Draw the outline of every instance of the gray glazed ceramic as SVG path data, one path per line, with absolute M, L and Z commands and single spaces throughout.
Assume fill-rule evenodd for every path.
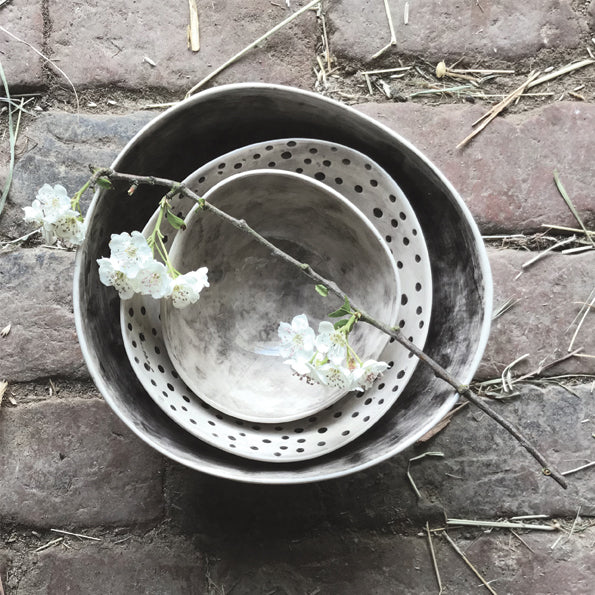
M 463 383 L 470 382 L 481 358 L 489 332 L 492 301 L 492 284 L 488 261 L 478 229 L 459 195 L 436 167 L 412 145 L 391 130 L 350 107 L 309 92 L 274 85 L 244 84 L 219 87 L 199 94 L 165 112 L 140 131 L 112 164 L 120 171 L 182 179 L 215 157 L 252 143 L 278 138 L 311 137 L 352 147 L 376 161 L 402 188 L 419 220 L 431 260 L 433 283 L 433 311 L 425 350 Z M 427 367 L 419 365 L 402 396 L 374 427 L 346 446 L 317 459 L 281 465 L 242 459 L 211 446 L 182 430 L 149 398 L 128 362 L 119 326 L 119 299 L 113 289 L 100 284 L 96 260 L 108 254 L 109 234 L 142 228 L 156 208 L 163 192 L 157 188 L 144 188 L 128 198 L 126 184 L 97 192 L 88 216 L 89 234 L 77 254 L 74 284 L 75 319 L 81 347 L 93 380 L 113 410 L 139 437 L 162 453 L 187 466 L 211 474 L 237 480 L 262 483 L 299 483 L 341 476 L 369 467 L 405 449 L 440 420 L 458 399 L 454 389 L 437 379 Z M 387 211 L 382 217 L 395 216 Z
M 309 384 L 293 374 L 278 353 L 279 339 L 277 331 L 281 321 L 290 322 L 295 315 L 306 313 L 315 332 L 320 321 L 343 304 L 336 296 L 321 297 L 314 289 L 314 282 L 247 234 L 211 213 L 194 208 L 186 218 L 186 230 L 177 233 L 170 252 L 171 261 L 182 274 L 206 266 L 209 271 L 210 287 L 202 292 L 199 302 L 182 309 L 175 308 L 170 300 L 161 300 L 161 318 L 167 351 L 177 372 L 195 394 L 223 413 L 253 422 L 272 423 L 296 420 L 318 412 L 332 404 L 348 391 Z M 384 240 L 367 219 L 335 190 L 315 180 L 296 173 L 270 170 L 255 170 L 227 178 L 204 195 L 205 200 L 237 219 L 244 220 L 259 233 L 298 260 L 309 264 L 323 276 L 336 282 L 353 300 L 376 318 L 396 325 L 400 295 L 397 268 Z M 377 359 L 388 341 L 388 336 L 369 325 L 359 324 L 350 336 L 350 343 L 362 360 Z
M 159 299 L 137 294 L 120 304 L 122 335 L 131 366 L 150 398 L 184 430 L 219 449 L 250 459 L 284 464 L 318 457 L 344 446 L 369 430 L 397 402 L 419 362 L 397 341 L 389 341 L 379 357 L 391 366 L 374 385 L 363 393 L 356 391 L 347 394 L 334 404 L 315 415 L 291 422 L 271 424 L 251 423 L 223 414 L 200 399 L 184 382 L 174 368 L 163 339 Z M 388 243 L 400 273 L 399 326 L 407 330 L 409 339 L 421 348 L 425 345 L 431 314 L 432 286 L 429 257 L 417 218 L 400 188 L 386 172 L 366 156 L 345 146 L 319 140 L 294 138 L 255 143 L 222 155 L 198 168 L 184 182 L 201 197 L 219 182 L 239 171 L 250 171 L 265 166 L 271 170 L 294 171 L 341 190 L 341 195 L 352 203 L 373 225 Z M 184 217 L 195 205 L 193 200 L 179 195 L 171 199 L 171 206 L 179 217 Z M 164 243 L 170 248 L 178 232 L 167 223 L 163 223 Z M 146 238 L 152 231 L 158 216 L 156 211 L 143 231 Z M 379 209 L 396 215 L 390 218 L 379 217 Z

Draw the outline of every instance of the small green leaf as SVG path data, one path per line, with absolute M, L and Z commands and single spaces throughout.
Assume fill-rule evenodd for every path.
M 172 212 L 168 208 L 166 215 L 167 220 L 171 224 L 174 229 L 180 229 L 184 230 L 186 227 L 184 220 L 177 216 Z
M 328 296 L 328 288 L 325 286 L 321 284 L 319 284 L 315 286 L 315 289 L 321 296 L 326 297 Z
M 334 323 L 334 326 L 335 330 L 338 330 L 342 328 L 348 324 L 349 320 L 349 319 L 344 318 Z
M 105 189 L 113 189 L 113 186 L 111 182 L 108 178 L 98 178 L 97 181 L 97 185 Z
M 342 306 L 337 310 L 329 314 L 328 316 L 337 318 L 351 314 L 351 307 L 348 299 L 346 297 L 345 300 Z

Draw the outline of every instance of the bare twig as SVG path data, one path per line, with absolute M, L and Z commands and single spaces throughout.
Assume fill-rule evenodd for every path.
M 290 16 L 285 19 L 256 40 L 250 44 L 204 78 L 191 88 L 186 94 L 186 99 L 224 70 L 246 54 L 252 49 L 299 16 L 312 8 L 322 0 L 313 0 Z
M 343 301 L 350 298 L 331 280 L 327 279 L 314 270 L 309 264 L 300 262 L 280 249 L 257 232 L 243 220 L 239 220 L 214 206 L 180 183 L 167 179 L 150 176 L 141 176 L 117 172 L 109 168 L 95 169 L 90 181 L 90 187 L 94 187 L 99 178 L 107 177 L 114 181 L 118 180 L 137 185 L 141 184 L 168 187 L 170 196 L 178 194 L 192 199 L 203 209 L 228 222 L 234 227 L 243 231 L 262 244 L 275 256 L 295 266 L 316 283 L 323 285 L 333 294 Z M 490 407 L 483 399 L 470 390 L 469 386 L 462 384 L 445 369 L 412 342 L 407 339 L 398 328 L 393 328 L 375 319 L 356 304 L 351 301 L 351 308 L 356 312 L 360 321 L 367 323 L 393 338 L 416 356 L 430 368 L 436 376 L 454 388 L 457 393 L 475 405 L 510 433 L 542 466 L 543 475 L 550 476 L 564 488 L 568 486 L 560 474 L 532 444 L 523 435 L 516 427 Z

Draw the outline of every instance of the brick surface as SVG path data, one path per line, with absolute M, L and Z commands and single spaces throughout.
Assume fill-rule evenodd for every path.
M 595 105 L 568 103 L 555 104 L 524 114 L 498 118 L 464 150 L 454 148 L 463 137 L 473 121 L 484 112 L 480 107 L 449 106 L 433 107 L 410 104 L 372 103 L 359 105 L 359 109 L 395 130 L 422 151 L 439 167 L 460 193 L 470 208 L 483 233 L 506 233 L 543 231 L 542 224 L 576 226 L 576 221 L 560 196 L 553 181 L 553 171 L 557 169 L 573 202 L 586 225 L 595 225 L 595 207 L 591 185 L 592 164 L 589 157 L 595 150 L 595 140 L 590 132 L 595 126 Z M 0 219 L 0 233 L 10 239 L 26 234 L 31 228 L 22 221 L 22 208 L 30 203 L 43 183 L 62 183 L 72 192 L 86 181 L 87 164 L 108 165 L 131 137 L 156 114 L 144 112 L 123 116 L 79 116 L 56 112 L 42 115 L 25 129 L 31 148 L 17 162 L 13 184 L 5 210 Z
M 584 303 L 588 300 L 593 288 L 595 265 L 595 252 L 572 255 L 552 253 L 528 268 L 517 278 L 524 264 L 537 254 L 529 252 L 491 249 L 489 254 L 494 280 L 494 298 L 495 310 L 510 299 L 519 300 L 511 309 L 494 321 L 482 363 L 476 375 L 477 380 L 499 377 L 506 366 L 523 355 L 529 355 L 512 370 L 513 375 L 517 376 L 537 370 L 541 364 L 547 364 L 568 354 L 568 349 L 579 322 L 578 316 Z M 595 374 L 595 360 L 591 358 L 572 357 L 543 372 L 547 376 L 578 373 Z M 574 342 L 573 349 L 582 348 L 582 354 L 595 355 L 595 313 L 587 313 Z
M 434 594 L 439 591 L 425 534 L 416 535 L 320 537 L 285 543 L 235 545 L 218 554 L 219 561 L 211 566 L 212 581 L 225 592 L 229 590 L 235 593 L 338 594 L 364 593 Z M 558 533 L 523 533 L 520 539 L 495 531 L 488 535 L 477 532 L 461 535 L 461 531 L 451 530 L 449 535 L 496 592 L 524 595 L 583 594 L 589 592 L 592 572 L 592 553 L 590 549 L 595 532 L 591 529 L 586 533 L 563 541 L 552 551 Z M 434 536 L 433 542 L 444 593 L 452 594 L 473 593 L 479 591 L 481 583 L 439 532 Z
M 434 107 L 411 104 L 371 103 L 358 105 L 358 109 L 395 130 L 427 155 L 450 180 L 466 202 L 484 234 L 543 231 L 542 223 L 576 227 L 577 223 L 557 190 L 553 180 L 553 172 L 557 169 L 568 193 L 586 225 L 595 225 L 595 203 L 592 190 L 592 163 L 590 156 L 595 149 L 595 138 L 591 132 L 595 127 L 595 105 L 563 102 L 550 105 L 527 113 L 496 118 L 481 134 L 462 150 L 454 148 L 471 131 L 471 124 L 485 112 L 485 108 L 454 105 Z
M 461 2 L 457 0 L 444 0 L 429 7 L 417 2 L 409 2 L 409 24 L 404 26 L 403 19 L 405 0 L 389 0 L 397 43 L 392 52 L 422 56 L 433 61 L 447 58 L 474 57 L 513 59 L 533 55 L 540 50 L 548 48 L 566 49 L 578 47 L 584 26 L 579 15 L 573 11 L 571 0 L 530 0 L 520 4 L 512 0 L 506 0 L 495 3 Z M 328 17 L 331 31 L 330 42 L 334 53 L 339 57 L 365 62 L 390 41 L 390 34 L 384 3 L 371 0 L 340 0 L 329 4 Z M 384 57 L 391 57 L 391 52 L 387 52 Z
M 344 478 L 299 486 L 269 486 L 240 484 L 206 476 L 172 464 L 167 468 L 166 495 L 170 515 L 181 531 L 200 534 L 214 540 L 229 537 L 263 539 L 284 537 L 297 539 L 315 529 L 340 528 L 353 530 L 370 529 L 386 530 L 404 524 L 416 527 L 428 520 L 443 522 L 444 514 L 456 518 L 489 518 L 533 514 L 573 517 L 580 505 L 583 515 L 595 515 L 595 504 L 591 496 L 595 488 L 595 476 L 588 470 L 569 476 L 569 488 L 565 491 L 552 480 L 542 475 L 538 464 L 500 426 L 476 410 L 469 407 L 456 416 L 448 427 L 427 443 L 417 445 L 385 462 L 370 469 Z M 575 387 L 572 393 L 554 384 L 544 389 L 531 385 L 519 386 L 520 396 L 506 403 L 495 403 L 494 407 L 505 417 L 520 427 L 530 440 L 562 471 L 573 469 L 593 459 L 595 450 L 592 433 L 595 429 L 595 413 L 590 385 Z M 427 457 L 411 465 L 411 473 L 421 494 L 418 500 L 406 476 L 410 458 L 428 451 L 442 452 L 445 457 Z
M 201 51 L 193 54 L 187 47 L 186 33 L 189 17 L 187 2 L 173 6 L 141 0 L 120 5 L 104 0 L 83 3 L 59 0 L 50 0 L 49 7 L 52 29 L 49 40 L 51 51 L 76 85 L 87 87 L 110 85 L 128 89 L 160 88 L 178 93 L 187 91 L 200 80 L 289 15 L 285 8 L 254 0 L 238 2 L 199 3 Z M 282 83 L 310 88 L 313 81 L 312 67 L 316 40 L 316 20 L 313 12 L 301 16 L 290 25 L 217 77 L 217 83 L 256 81 Z M 291 2 L 293 11 L 307 3 L 303 0 Z M 145 57 L 157 64 L 153 67 Z
M 122 116 L 89 116 L 55 112 L 41 114 L 21 130 L 22 147 L 15 168 L 13 182 L 5 208 L 0 218 L 0 237 L 14 239 L 31 231 L 31 226 L 23 221 L 23 207 L 31 204 L 39 188 L 46 183 L 53 185 L 59 183 L 65 186 L 70 193 L 74 193 L 88 180 L 88 165 L 109 166 L 119 152 L 141 127 L 156 115 L 151 112 L 140 112 Z M 84 201 L 85 206 L 90 200 L 90 194 Z
M 162 514 L 161 475 L 162 458 L 130 433 L 101 400 L 74 399 L 70 401 L 50 401 L 13 408 L 3 406 L 0 412 L 0 518 L 2 523 L 12 522 L 31 527 L 55 527 L 59 528 L 154 522 Z
M 98 544 L 84 545 L 72 542 L 73 549 L 51 549 L 38 554 L 35 566 L 24 577 L 13 592 L 18 595 L 54 595 L 58 593 L 68 593 L 72 595 L 89 595 L 97 593 L 108 595 L 139 595 L 147 593 L 174 595 L 200 594 L 207 593 L 204 563 L 201 554 L 197 553 L 191 545 L 179 539 L 145 541 L 134 539 L 118 545 Z
M 0 29 L 0 57 L 7 81 L 11 89 L 19 91 L 42 86 L 43 82 L 42 60 L 36 52 L 25 44 L 18 41 Z M 14 0 L 7 5 L 1 7 L 0 24 L 11 33 L 39 50 L 43 50 L 43 30 L 44 24 L 42 12 L 42 1 Z
M 74 253 L 37 248 L 0 254 L 0 326 L 11 324 L 10 334 L 0 340 L 0 378 L 13 382 L 19 382 L 56 375 L 83 377 L 88 375 L 77 340 L 72 309 L 72 277 Z
M 423 498 L 438 502 L 451 518 L 485 518 L 537 514 L 568 517 L 573 517 L 578 509 L 586 516 L 595 516 L 595 502 L 592 497 L 595 487 L 595 476 L 589 469 L 567 476 L 569 488 L 563 491 L 553 480 L 542 475 L 538 465 L 501 426 L 469 406 L 438 436 L 422 446 L 416 447 L 415 451 L 437 450 L 444 453 L 444 458 L 427 458 L 419 462 L 412 471 Z M 555 384 L 550 384 L 545 387 L 530 385 L 519 387 L 518 395 L 505 403 L 492 403 L 496 410 L 519 427 L 538 449 L 542 451 L 561 472 L 577 468 L 595 458 L 595 441 L 592 436 L 595 429 L 595 409 L 590 385 L 576 386 L 568 390 Z

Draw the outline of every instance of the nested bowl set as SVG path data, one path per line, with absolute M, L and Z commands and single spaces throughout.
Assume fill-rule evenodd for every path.
M 164 224 L 164 239 L 174 266 L 182 273 L 208 266 L 210 283 L 196 304 L 178 310 L 168 301 L 137 294 L 127 301 L 99 282 L 96 260 L 107 255 L 111 234 L 152 229 L 164 188 L 142 186 L 129 198 L 124 187 L 98 190 L 89 211 L 87 239 L 77 254 L 74 286 L 76 323 L 82 350 L 93 380 L 112 409 L 139 437 L 166 456 L 194 469 L 225 478 L 258 483 L 302 483 L 346 475 L 371 466 L 405 449 L 436 424 L 457 400 L 457 393 L 396 341 L 369 325 L 358 323 L 349 340 L 361 357 L 388 362 L 389 368 L 365 391 L 344 391 L 302 381 L 279 357 L 278 324 L 304 312 L 314 328 L 342 303 L 335 296 L 320 297 L 312 280 L 250 236 L 183 197 L 173 198 L 172 209 L 187 223 L 184 231 Z M 154 119 L 131 140 L 111 166 L 117 171 L 179 180 L 205 200 L 248 224 L 269 241 L 334 282 L 372 316 L 396 328 L 464 383 L 470 381 L 483 353 L 489 330 L 492 289 L 488 262 L 479 232 L 460 196 L 426 157 L 395 133 L 352 108 L 312 93 L 275 85 L 245 84 L 218 87 L 189 98 Z

